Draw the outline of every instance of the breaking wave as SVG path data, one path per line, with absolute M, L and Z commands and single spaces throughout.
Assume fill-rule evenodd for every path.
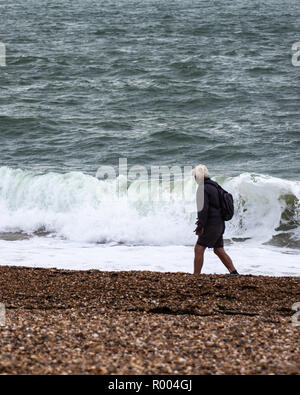
M 130 190 L 131 198 L 127 200 L 124 193 L 127 189 L 127 181 L 120 176 L 114 181 L 102 180 L 80 172 L 60 173 L 49 173 L 43 174 L 5 167 L 0 167 L 0 233 L 23 233 L 27 235 L 48 234 L 69 240 L 96 243 L 113 243 L 131 245 L 194 245 L 195 237 L 193 232 L 196 215 L 196 206 L 194 196 L 196 186 L 191 177 L 186 178 L 183 185 L 178 181 L 174 181 L 169 200 L 150 201 L 148 197 L 149 186 L 147 181 L 140 182 L 139 188 Z M 235 201 L 235 216 L 226 226 L 226 238 L 234 242 L 253 240 L 283 247 L 300 248 L 300 182 L 286 180 L 264 175 L 244 173 L 232 178 L 216 178 L 221 185 L 233 194 Z M 188 186 L 189 195 L 186 201 L 178 198 L 181 185 Z M 119 197 L 117 186 L 124 192 Z M 160 193 L 164 193 L 163 186 Z

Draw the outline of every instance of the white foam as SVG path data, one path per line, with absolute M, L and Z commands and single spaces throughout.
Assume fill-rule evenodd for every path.
M 286 199 L 284 199 L 287 195 L 294 196 L 298 201 L 298 210 L 295 214 L 295 217 L 299 214 L 300 188 L 300 182 L 296 181 L 291 181 L 263 175 L 252 175 L 248 173 L 244 173 L 236 177 L 225 180 L 224 187 L 232 193 L 235 199 L 235 215 L 232 221 L 227 224 L 227 232 L 230 237 L 250 237 L 261 243 L 269 240 L 278 233 L 276 229 L 280 224 L 282 214 L 287 207 Z
M 181 246 L 144 246 L 96 245 L 88 243 L 79 243 L 50 238 L 35 238 L 28 240 L 11 242 L 0 240 L 1 256 L 1 265 L 19 266 L 81 270 L 95 269 L 106 271 L 143 270 L 165 272 L 180 272 L 193 273 L 193 247 Z M 236 267 L 241 274 L 246 274 L 276 276 L 300 276 L 299 256 L 294 251 L 268 247 L 250 247 L 234 245 L 225 248 L 232 258 Z M 211 273 L 226 274 L 227 270 L 211 250 L 206 250 L 205 255 L 205 261 L 202 273 Z
M 114 182 L 100 181 L 94 177 L 77 172 L 63 174 L 51 173 L 43 174 L 0 167 L 0 232 L 25 232 L 31 234 L 38 230 L 46 230 L 56 237 L 41 237 L 15 242 L 0 241 L 1 249 L 1 264 L 16 264 L 46 267 L 59 267 L 79 269 L 96 268 L 103 270 L 131 270 L 192 271 L 191 266 L 195 236 L 193 232 L 196 215 L 196 203 L 190 198 L 188 202 L 177 200 L 178 184 L 172 193 L 169 201 L 153 202 L 145 198 L 148 190 L 144 184 L 134 200 L 118 199 L 116 192 L 116 181 L 125 189 L 120 178 Z M 223 180 L 223 186 L 234 195 L 236 211 L 233 220 L 226 224 L 225 238 L 251 238 L 247 241 L 235 243 L 228 248 L 245 273 L 266 274 L 272 275 L 299 274 L 299 250 L 292 250 L 267 247 L 264 243 L 279 233 L 278 228 L 283 220 L 283 214 L 287 207 L 286 195 L 293 200 L 294 208 L 289 207 L 290 222 L 294 225 L 289 228 L 294 240 L 300 240 L 299 216 L 300 182 L 284 180 L 272 177 L 245 173 L 235 177 Z M 204 271 L 227 272 L 211 252 L 207 252 L 207 261 Z M 185 183 L 193 182 L 190 177 Z M 113 244 L 124 244 L 112 247 Z
M 128 244 L 165 245 L 192 245 L 194 241 L 193 229 L 196 216 L 196 206 L 192 196 L 186 201 L 178 200 L 176 187 L 171 194 L 169 201 L 154 202 L 147 200 L 147 183 L 145 182 L 140 191 L 136 191 L 136 200 L 118 199 L 116 185 L 119 179 L 113 182 L 100 181 L 94 177 L 78 172 L 64 174 L 50 173 L 42 175 L 3 167 L 0 170 L 0 231 L 20 231 L 31 233 L 40 229 L 44 229 L 69 240 L 87 242 L 116 242 Z M 225 180 L 224 185 L 235 197 L 236 214 L 227 226 L 227 237 L 252 237 L 260 244 L 269 240 L 277 233 L 276 229 L 280 224 L 281 216 L 287 204 L 283 196 L 292 195 L 298 202 L 298 211 L 294 215 L 299 217 L 300 182 L 283 180 L 277 178 L 245 173 L 239 176 Z M 190 184 L 191 179 L 184 181 Z M 297 229 L 292 231 L 297 235 Z M 294 218 L 296 222 L 300 219 Z

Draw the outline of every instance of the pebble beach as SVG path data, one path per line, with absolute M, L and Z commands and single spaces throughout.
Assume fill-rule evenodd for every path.
M 0 303 L 5 304 L 5 325 L 0 326 L 0 374 L 133 374 L 187 374 L 191 375 L 214 374 L 265 374 L 296 375 L 300 374 L 300 328 L 292 324 L 292 305 L 300 300 L 300 277 L 279 277 L 216 275 L 203 274 L 197 277 L 187 273 L 163 273 L 146 271 L 104 272 L 95 270 L 74 271 L 1 266 L 0 271 Z

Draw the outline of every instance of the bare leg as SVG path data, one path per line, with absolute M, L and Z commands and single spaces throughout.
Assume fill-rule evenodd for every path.
M 235 268 L 231 259 L 229 255 L 225 252 L 224 248 L 214 248 L 214 252 L 226 267 L 230 273 L 234 271 L 235 269 Z
M 195 275 L 199 275 L 201 272 L 203 264 L 204 258 L 204 253 L 206 248 L 205 246 L 201 246 L 197 244 L 196 243 L 194 250 L 195 254 L 194 259 L 194 273 Z

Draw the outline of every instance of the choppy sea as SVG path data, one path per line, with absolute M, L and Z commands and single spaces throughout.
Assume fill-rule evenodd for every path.
M 150 170 L 154 166 L 179 167 L 206 164 L 212 177 L 234 195 L 236 212 L 233 220 L 226 224 L 225 242 L 237 268 L 242 274 L 300 275 L 300 85 L 300 68 L 292 64 L 292 45 L 300 40 L 300 3 L 294 0 L 239 1 L 145 0 L 81 0 L 0 2 L 0 42 L 6 46 L 6 67 L 0 67 L 0 231 L 1 265 L 69 268 L 73 269 L 182 271 L 192 272 L 196 205 L 191 194 L 185 199 L 178 199 L 178 188 L 191 187 L 193 180 L 187 175 L 178 183 L 172 176 L 168 199 L 153 201 L 148 198 Z M 120 198 L 116 185 L 126 191 L 135 181 L 118 174 L 119 158 L 127 158 L 128 170 L 141 167 L 147 171 L 139 175 L 139 188 L 131 189 L 131 199 Z M 225 269 L 211 251 L 207 251 L 203 273 L 226 273 Z M 97 170 L 108 165 L 116 171 L 115 180 L 96 177 Z

